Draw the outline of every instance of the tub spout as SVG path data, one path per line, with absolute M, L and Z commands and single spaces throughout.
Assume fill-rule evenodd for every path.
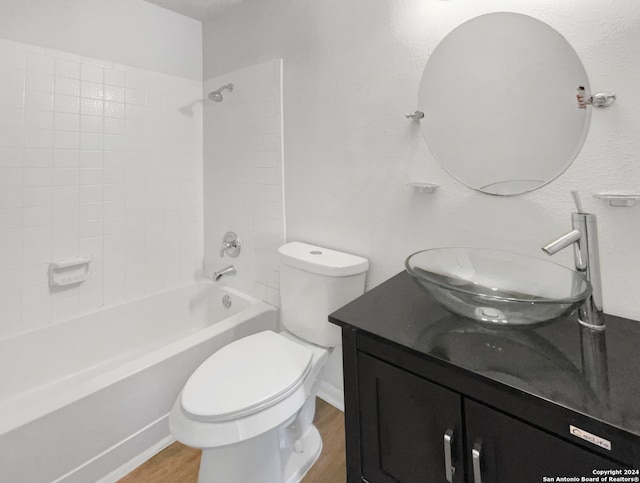
M 226 267 L 219 271 L 214 272 L 213 276 L 213 280 L 217 282 L 218 281 L 223 277 L 225 276 L 234 275 L 238 272 L 235 265 L 231 265 Z

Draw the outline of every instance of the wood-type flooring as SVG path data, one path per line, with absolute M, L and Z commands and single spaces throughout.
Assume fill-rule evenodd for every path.
M 346 483 L 345 445 L 344 438 L 344 414 L 321 399 L 317 399 L 316 413 L 314 422 L 321 434 L 323 441 L 323 450 L 318 460 L 303 479 L 302 483 Z M 123 478 L 117 483 L 196 483 L 201 452 L 176 442 L 169 446 Z

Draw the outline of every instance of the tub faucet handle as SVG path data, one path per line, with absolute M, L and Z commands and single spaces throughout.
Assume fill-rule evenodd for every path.
M 240 254 L 241 248 L 241 242 L 237 234 L 233 232 L 227 232 L 224 236 L 222 241 L 222 245 L 220 251 L 220 257 L 222 258 L 225 253 L 232 257 L 236 257 Z

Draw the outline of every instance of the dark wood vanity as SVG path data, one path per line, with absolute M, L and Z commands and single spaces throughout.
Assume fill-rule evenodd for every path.
M 348 483 L 423 482 L 516 483 L 570 481 L 640 481 L 640 323 L 607 315 L 607 327 L 595 344 L 585 343 L 586 335 L 572 316 L 527 329 L 492 328 L 446 312 L 425 293 L 404 271 L 329 316 L 332 322 L 342 327 L 344 360 L 347 473 Z

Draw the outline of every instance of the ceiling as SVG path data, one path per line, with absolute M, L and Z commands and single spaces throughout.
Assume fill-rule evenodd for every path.
M 145 0 L 148 2 L 201 21 L 209 19 L 242 2 L 244 0 Z

